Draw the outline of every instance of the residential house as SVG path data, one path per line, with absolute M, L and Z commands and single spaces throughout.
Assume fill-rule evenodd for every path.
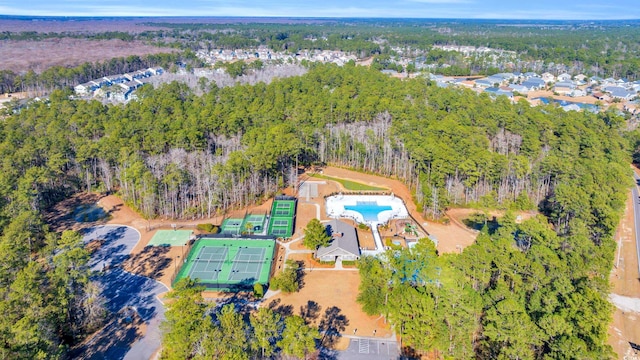
M 484 91 L 494 96 L 499 96 L 503 95 L 506 96 L 511 99 L 513 98 L 513 92 L 505 89 L 495 87 L 491 87 L 484 90 Z
M 572 78 L 572 76 L 567 73 L 563 73 L 563 74 L 558 75 L 557 80 L 559 82 L 563 82 L 570 81 Z
M 164 73 L 164 69 L 161 67 L 153 67 L 146 70 L 152 73 L 152 75 L 162 75 Z
M 604 80 L 601 77 L 597 76 L 593 76 L 589 78 L 591 84 L 594 85 L 599 84 Z
M 546 83 L 550 83 L 555 81 L 556 79 L 554 75 L 548 72 L 546 72 L 541 75 L 542 80 Z
M 505 81 L 505 79 L 501 76 L 498 74 L 494 75 L 492 75 L 486 78 L 492 85 L 493 86 L 497 84 L 498 86 L 502 85 Z
M 586 91 L 579 89 L 575 88 L 577 89 L 572 90 L 570 94 L 569 95 L 573 97 L 578 97 L 585 96 L 587 95 Z
M 527 87 L 530 91 L 540 90 L 545 88 L 546 87 L 546 83 L 542 78 L 532 77 L 522 83 L 522 87 L 523 86 Z
M 360 259 L 360 251 L 356 231 L 354 227 L 340 220 L 334 219 L 326 226 L 327 233 L 332 237 L 329 246 L 319 248 L 316 253 L 316 256 L 319 260 L 324 261 L 331 262 L 339 260 L 344 261 L 354 261 Z
M 619 86 L 609 86 L 604 88 L 604 91 L 610 93 L 613 98 L 621 99 L 624 100 L 628 100 L 636 96 L 636 93 Z
M 475 85 L 482 88 L 486 88 L 491 87 L 495 84 L 486 78 L 481 79 L 475 80 Z
M 558 93 L 562 95 L 567 95 L 571 93 L 576 87 L 576 85 L 571 81 L 564 81 L 560 82 L 556 82 L 553 91 Z
M 88 95 L 91 91 L 91 84 L 89 83 L 85 83 L 77 85 L 74 88 L 75 93 L 79 96 L 81 96 Z
M 74 90 L 76 94 L 80 96 L 92 94 L 93 92 L 101 87 L 101 83 L 92 80 L 86 83 L 80 84 L 74 87 Z
M 608 95 L 607 95 L 600 91 L 596 91 L 592 93 L 592 96 L 601 101 L 610 101 L 611 99 L 612 98 Z
M 102 79 L 105 79 L 108 83 L 110 85 L 123 83 L 127 81 L 127 79 L 124 75 L 120 74 L 118 74 L 116 75 L 106 76 Z
M 529 88 L 523 85 L 514 84 L 510 84 L 509 86 L 512 90 L 521 94 L 525 95 L 529 92 Z

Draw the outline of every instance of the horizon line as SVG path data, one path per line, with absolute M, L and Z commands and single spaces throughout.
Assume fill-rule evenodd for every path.
M 328 17 L 324 16 L 284 16 L 262 15 L 247 16 L 239 15 L 138 15 L 28 15 L 0 14 L 0 19 L 12 18 L 31 19 L 59 19 L 63 18 L 68 19 L 103 19 L 107 18 L 112 19 L 118 18 L 123 19 L 150 19 L 154 18 L 167 19 L 203 19 L 210 18 L 223 19 L 227 18 L 246 19 L 284 19 L 303 20 L 307 19 L 312 20 L 344 20 L 348 19 L 357 20 L 363 20 L 367 19 L 376 20 L 464 20 L 477 21 L 481 20 L 486 21 L 527 21 L 550 22 L 568 22 L 572 21 L 581 22 L 596 22 L 633 21 L 640 21 L 640 18 L 619 18 L 597 19 L 565 19 L 559 18 L 555 19 L 535 18 L 503 18 L 481 17 L 474 18 L 462 17 L 382 17 L 360 16 L 332 16 Z

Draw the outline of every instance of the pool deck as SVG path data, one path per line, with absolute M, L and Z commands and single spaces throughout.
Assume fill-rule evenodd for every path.
M 384 252 L 385 248 L 380 235 L 377 229 L 378 225 L 387 223 L 389 220 L 398 218 L 402 219 L 410 217 L 403 200 L 393 195 L 335 195 L 326 198 L 326 209 L 328 218 L 349 218 L 359 223 L 364 223 L 369 224 L 373 235 L 376 246 L 376 250 L 360 250 L 363 255 L 377 255 Z M 391 210 L 381 210 L 377 216 L 377 220 L 366 220 L 364 215 L 352 208 L 360 203 L 375 203 L 379 206 L 385 207 L 386 206 L 391 207 Z M 352 207 L 346 210 L 345 206 Z

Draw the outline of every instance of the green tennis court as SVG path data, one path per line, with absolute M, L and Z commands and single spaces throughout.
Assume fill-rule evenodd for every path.
M 293 217 L 294 213 L 295 201 L 289 200 L 274 200 L 272 212 L 271 216 L 282 217 Z
M 157 230 L 151 240 L 149 241 L 148 246 L 183 246 L 187 244 L 192 235 L 193 231 L 189 230 Z
M 194 279 L 199 278 L 198 283 L 212 290 L 230 291 L 251 289 L 256 282 L 263 284 L 268 284 L 276 243 L 272 240 L 230 239 L 204 238 L 197 241 L 188 255 L 174 282 L 187 277 Z
M 274 199 L 271 210 L 271 214 L 267 232 L 271 236 L 285 238 L 292 237 L 294 230 L 294 222 L 296 206 L 296 199 L 288 196 L 279 196 Z
M 263 233 L 265 226 L 266 215 L 250 214 L 244 217 L 244 221 L 242 225 L 242 231 L 248 231 L 252 233 Z
M 244 218 L 230 218 L 225 220 L 224 221 L 221 226 L 221 233 L 224 234 L 239 234 L 243 231 L 242 227 Z
M 293 231 L 293 219 L 289 218 L 273 218 L 269 225 L 268 233 L 273 236 L 280 237 L 288 237 L 292 235 Z

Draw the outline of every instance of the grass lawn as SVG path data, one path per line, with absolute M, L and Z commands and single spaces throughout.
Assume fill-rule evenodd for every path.
M 316 178 L 328 180 L 335 181 L 343 185 L 345 189 L 350 190 L 376 191 L 380 191 L 387 190 L 386 188 L 383 188 L 371 186 L 361 183 L 343 179 L 324 175 L 320 174 L 312 174 L 309 176 Z

